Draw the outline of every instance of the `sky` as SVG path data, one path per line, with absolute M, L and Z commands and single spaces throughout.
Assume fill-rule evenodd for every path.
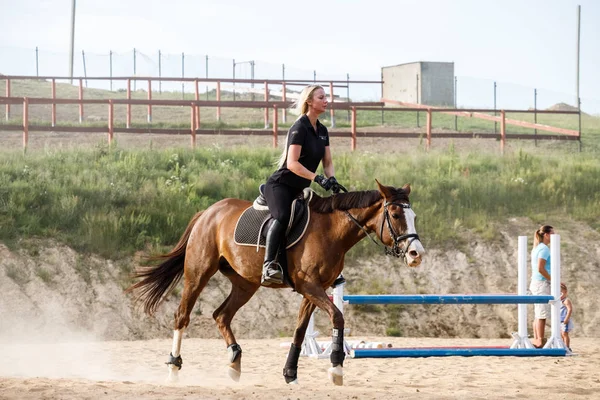
M 599 0 L 368 0 L 322 0 L 318 1 L 248 0 L 76 0 L 75 53 L 128 52 L 134 48 L 145 54 L 163 53 L 208 55 L 222 59 L 253 60 L 310 71 L 315 70 L 328 75 L 378 78 L 381 67 L 417 61 L 454 61 L 455 75 L 483 82 L 495 81 L 567 94 L 574 100 L 576 91 L 576 60 L 577 4 L 581 8 L 580 97 L 600 104 L 600 5 Z M 14 74 L 15 65 L 10 65 L 11 55 L 18 49 L 36 49 L 67 55 L 69 50 L 71 0 L 0 0 L 0 72 Z

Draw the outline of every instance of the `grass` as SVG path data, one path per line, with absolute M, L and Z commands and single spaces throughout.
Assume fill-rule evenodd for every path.
M 0 157 L 0 241 L 14 246 L 19 240 L 35 237 L 54 238 L 80 251 L 95 253 L 111 259 L 119 259 L 140 251 L 166 250 L 176 242 L 194 213 L 225 197 L 253 200 L 256 196 L 258 187 L 273 171 L 273 160 L 279 155 L 277 150 L 238 148 L 226 150 L 221 148 L 150 150 L 127 150 L 98 146 L 92 149 L 43 151 L 28 153 L 3 151 Z M 498 227 L 509 217 L 527 216 L 537 223 L 567 217 L 585 223 L 600 231 L 600 164 L 595 153 L 554 153 L 540 154 L 523 151 L 503 156 L 477 153 L 459 154 L 450 148 L 443 151 L 418 151 L 405 155 L 400 163 L 398 154 L 344 153 L 336 157 L 336 177 L 351 190 L 374 189 L 373 178 L 377 177 L 384 184 L 400 186 L 406 182 L 412 182 L 411 202 L 418 215 L 418 230 L 426 247 L 434 242 L 437 247 L 461 246 L 465 240 L 463 234 L 467 229 L 493 242 Z M 350 258 L 366 257 L 381 250 L 364 239 L 350 252 Z M 81 262 L 77 271 L 85 276 L 88 268 Z M 370 292 L 386 288 L 373 287 Z

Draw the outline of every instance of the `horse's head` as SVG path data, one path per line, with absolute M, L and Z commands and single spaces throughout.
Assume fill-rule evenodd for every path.
M 378 220 L 380 227 L 378 234 L 381 241 L 386 247 L 386 253 L 398 257 L 402 257 L 407 265 L 411 267 L 416 267 L 421 264 L 424 249 L 417 233 L 415 224 L 416 220 L 416 215 L 410 206 L 409 197 L 411 189 L 409 183 L 400 188 L 396 188 L 382 185 L 376 180 L 379 190 L 384 200 L 382 204 L 382 213 Z

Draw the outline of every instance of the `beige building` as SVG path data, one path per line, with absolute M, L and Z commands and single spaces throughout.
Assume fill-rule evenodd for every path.
M 419 104 L 437 106 L 454 106 L 454 62 L 428 62 L 420 61 L 392 66 L 382 67 L 382 95 L 383 99 Z

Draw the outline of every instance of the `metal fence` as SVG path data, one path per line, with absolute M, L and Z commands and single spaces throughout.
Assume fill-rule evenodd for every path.
M 74 76 L 136 76 L 208 78 L 277 79 L 318 80 L 322 81 L 337 80 L 363 80 L 379 81 L 382 72 L 378 70 L 368 74 L 349 71 L 344 73 L 331 73 L 316 69 L 304 68 L 255 60 L 229 59 L 206 55 L 182 53 L 178 54 L 165 53 L 158 50 L 153 54 L 144 53 L 132 48 L 131 51 L 120 53 L 109 51 L 103 54 L 88 53 L 83 50 L 75 54 Z M 577 107 L 576 95 L 520 85 L 512 83 L 459 75 L 455 77 L 456 108 L 521 109 L 546 109 L 564 104 Z M 68 54 L 46 51 L 42 49 L 27 49 L 7 47 L 0 47 L 0 73 L 7 75 L 28 75 L 32 76 L 51 75 L 66 76 L 68 69 Z M 355 101 L 378 101 L 381 97 L 381 86 L 377 84 L 370 85 L 348 85 L 345 95 Z M 194 88 L 190 83 L 168 82 L 160 82 L 158 91 L 192 93 Z M 98 81 L 85 81 L 86 87 L 113 90 L 125 90 L 124 82 Z M 584 112 L 600 115 L 600 99 L 581 98 L 581 107 Z M 206 84 L 200 91 L 207 93 L 215 89 L 214 85 Z M 137 82 L 134 82 L 133 90 L 138 90 Z M 252 84 L 238 84 L 244 87 Z

